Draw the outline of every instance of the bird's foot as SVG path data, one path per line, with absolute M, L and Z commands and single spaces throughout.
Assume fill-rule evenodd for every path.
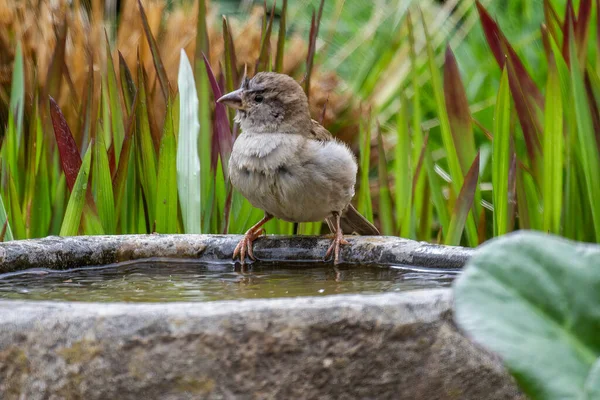
M 263 228 L 255 229 L 251 228 L 251 229 L 247 231 L 236 247 L 233 253 L 233 257 L 234 261 L 239 255 L 242 266 L 244 267 L 245 263 L 246 253 L 251 260 L 256 260 L 256 259 L 253 253 L 253 241 L 259 237 L 263 232 L 265 232 Z
M 329 258 L 332 253 L 334 254 L 334 265 L 339 264 L 339 254 L 341 245 L 347 245 L 351 243 L 344 239 L 343 232 L 339 228 L 334 236 L 332 242 L 327 251 L 325 255 L 325 261 Z

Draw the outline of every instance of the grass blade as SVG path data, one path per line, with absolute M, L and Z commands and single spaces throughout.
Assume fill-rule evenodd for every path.
M 275 1 L 273 3 L 268 23 L 266 29 L 263 33 L 261 40 L 260 51 L 256 66 L 256 72 L 263 71 L 271 71 L 271 52 L 270 48 L 271 38 L 271 33 L 274 19 L 275 7 Z
M 359 135 L 360 139 L 360 159 L 359 172 L 360 182 L 358 200 L 358 211 L 370 221 L 373 221 L 372 198 L 370 191 L 369 177 L 370 167 L 371 134 L 370 118 L 366 121 L 362 120 L 360 123 L 360 131 Z
M 58 105 L 54 99 L 50 96 L 50 110 L 55 136 L 59 151 L 62 168 L 65 174 L 66 180 L 69 190 L 73 190 L 77 176 L 81 166 L 81 160 L 78 148 L 65 119 Z
M 180 98 L 180 111 L 179 134 L 177 152 L 177 177 L 178 189 L 185 233 L 201 233 L 201 177 L 201 166 L 197 146 L 200 127 L 198 117 L 198 98 L 192 69 L 186 54 L 182 49 L 180 61 L 178 83 Z
M 453 53 L 449 46 L 446 48 L 444 70 L 444 93 L 451 131 L 456 149 L 457 154 L 463 173 L 466 174 L 476 154 L 474 137 L 471 119 L 471 115 L 464 86 L 461 79 L 457 63 Z
M 158 46 L 154 37 L 152 34 L 147 18 L 146 14 L 142 5 L 141 0 L 138 0 L 138 4 L 141 18 L 144 30 L 152 55 L 153 62 L 156 70 L 162 93 L 167 102 L 169 98 L 169 84 L 167 76 L 159 51 Z
M 525 92 L 534 99 L 539 108 L 543 108 L 543 96 L 511 45 L 509 43 L 497 24 L 478 0 L 476 4 L 486 39 L 499 66 L 503 68 L 507 57 L 513 62 L 515 71 L 520 80 L 520 84 Z
M 480 156 L 478 154 L 473 162 L 471 167 L 465 177 L 464 184 L 457 198 L 448 230 L 445 237 L 445 245 L 459 245 L 462 234 L 469 215 L 469 212 L 472 207 L 476 189 L 478 184 L 479 174 L 479 164 Z
M 12 176 L 11 171 L 7 171 L 8 173 L 9 197 L 10 218 L 9 218 L 11 226 L 13 230 L 13 234 L 15 239 L 27 239 L 25 224 L 20 204 L 20 199 L 16 187 L 14 179 Z
M 25 101 L 25 86 L 24 75 L 23 56 L 21 44 L 18 41 L 13 66 L 13 70 L 11 86 L 9 110 L 14 119 L 16 138 L 17 150 L 21 143 L 23 132 L 23 120 Z
M 226 17 L 223 15 L 223 29 L 224 51 L 224 61 L 225 81 L 226 83 L 225 88 L 227 92 L 233 91 L 239 80 L 237 68 L 237 62 L 235 52 L 235 47 Z M 230 115 L 230 120 L 233 121 L 233 117 L 235 113 L 235 110 L 231 110 Z
M 549 72 L 546 89 L 546 96 L 543 147 L 543 161 L 544 171 L 542 185 L 544 211 L 543 216 L 543 231 L 560 235 L 560 228 L 562 209 L 563 187 L 563 173 L 564 163 L 563 159 L 564 149 L 564 135 L 562 94 L 556 65 L 552 60 L 549 66 Z
M 508 232 L 509 226 L 509 212 L 508 208 L 509 202 L 509 179 L 508 175 L 510 170 L 510 120 L 511 118 L 509 86 L 507 69 L 503 67 L 503 70 L 497 97 L 494 118 L 494 134 L 492 142 L 492 173 L 493 201 L 494 209 L 493 216 L 494 236 L 499 236 Z
M 382 233 L 385 235 L 393 235 L 395 231 L 394 222 L 394 217 L 392 211 L 392 204 L 389 187 L 388 170 L 386 157 L 382 139 L 382 135 L 378 127 L 377 137 L 378 141 L 378 165 L 379 187 L 379 219 Z
M 451 131 L 449 118 L 444 99 L 444 95 L 440 76 L 436 64 L 427 25 L 424 22 L 423 26 L 425 34 L 429 68 L 431 77 L 431 82 L 435 99 L 437 113 L 440 123 L 440 128 L 442 139 L 450 172 L 452 179 L 452 186 L 454 194 L 458 194 L 462 190 L 464 179 L 462 170 L 455 146 Z M 466 226 L 469 243 L 473 247 L 478 245 L 478 236 L 474 218 L 472 212 L 470 216 L 467 220 Z
M 154 215 L 156 208 L 157 168 L 157 159 L 149 119 L 149 109 L 147 103 L 148 96 L 145 87 L 146 76 L 143 68 L 139 64 L 138 73 L 138 94 L 139 98 L 138 107 L 136 111 L 137 118 L 136 123 L 136 133 L 134 138 L 136 150 L 136 163 L 138 167 L 138 173 L 142 187 L 146 205 L 145 210 L 148 217 L 146 225 L 151 226 L 154 220 Z
M 167 114 L 164 126 L 164 131 L 161 142 L 158 170 L 158 179 L 156 209 L 155 231 L 161 233 L 177 233 L 177 214 L 178 210 L 177 195 L 177 167 L 176 163 L 177 151 L 177 146 L 173 123 L 172 104 L 168 104 Z
M 318 35 L 319 28 L 323 10 L 324 0 L 321 0 L 318 13 L 315 17 L 314 11 L 313 11 L 311 23 L 311 27 L 309 35 L 309 47 L 307 55 L 306 72 L 304 81 L 305 85 L 305 92 L 308 98 L 310 95 L 310 85 L 313 66 L 315 53 L 316 53 L 316 42 Z
M 443 232 L 448 232 L 450 219 L 448 213 L 446 202 L 443 195 L 444 191 L 443 185 L 440 180 L 441 179 L 435 171 L 433 159 L 431 154 L 431 150 L 428 144 L 429 133 L 427 132 L 424 138 L 424 143 L 423 145 L 425 149 L 424 156 L 424 162 L 427 174 L 429 185 L 426 187 L 430 194 L 433 203 L 436 210 L 439 223 Z
M 134 81 L 130 71 L 121 52 L 119 52 L 119 68 L 121 83 L 122 92 L 125 105 L 127 110 L 127 114 L 130 116 L 135 107 L 131 106 L 135 103 L 134 99 L 136 92 Z
M 284 52 L 286 36 L 287 0 L 283 0 L 283 5 L 281 11 L 281 15 L 279 23 L 279 32 L 278 37 L 276 58 L 275 65 L 275 72 L 283 73 L 283 66 Z
M 411 217 L 413 192 L 411 182 L 412 181 L 411 174 L 411 144 L 408 129 L 407 102 L 402 95 L 400 108 L 397 117 L 397 141 L 394 149 L 395 153 L 394 166 L 395 195 L 396 224 L 400 229 L 400 236 L 405 237 L 410 237 L 412 221 Z
M 124 138 L 124 132 L 122 108 L 118 92 L 117 80 L 107 35 L 105 30 L 106 47 L 107 57 L 107 70 L 106 79 L 108 91 L 109 106 L 111 119 L 111 123 L 113 138 L 112 142 L 115 156 L 115 165 L 118 163 Z M 107 120 L 104 124 L 108 124 Z
M 600 202 L 596 201 L 600 198 L 600 168 L 600 158 L 587 97 L 583 75 L 577 57 L 572 38 L 571 40 L 570 47 L 572 91 L 573 91 L 575 114 L 577 125 L 577 134 L 583 171 L 587 188 L 587 192 L 592 213 L 593 223 L 596 240 L 600 240 Z
M 84 157 L 83 162 L 79 171 L 71 192 L 62 225 L 60 231 L 60 236 L 74 236 L 78 234 L 87 191 L 92 149 L 92 143 L 90 143 Z
M 93 162 L 93 177 L 92 179 L 94 192 L 100 220 L 106 234 L 116 234 L 116 222 L 114 197 L 108 158 L 105 143 L 102 135 L 97 135 L 97 140 L 93 147 L 94 151 Z

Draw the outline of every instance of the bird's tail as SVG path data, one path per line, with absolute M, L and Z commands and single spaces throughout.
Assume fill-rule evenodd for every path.
M 376 227 L 363 216 L 350 204 L 349 204 L 342 214 L 341 219 L 341 227 L 344 234 L 351 234 L 355 233 L 361 235 L 380 235 L 380 233 Z M 326 220 L 331 232 L 335 232 L 335 222 L 331 217 Z

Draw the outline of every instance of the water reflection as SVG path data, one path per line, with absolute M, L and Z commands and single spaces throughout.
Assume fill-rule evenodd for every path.
M 152 261 L 123 264 L 108 268 L 82 269 L 63 272 L 32 270 L 25 273 L 0 275 L 0 298 L 42 300 L 152 302 L 187 301 L 207 301 L 237 299 L 309 296 L 323 296 L 335 294 L 396 292 L 418 289 L 450 286 L 457 273 L 450 271 L 425 271 L 402 266 L 395 268 L 375 266 L 337 266 L 318 264 L 256 264 L 248 271 L 243 273 L 235 270 L 232 266 L 183 262 Z

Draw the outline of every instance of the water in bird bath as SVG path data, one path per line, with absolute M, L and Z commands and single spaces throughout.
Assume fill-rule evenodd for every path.
M 407 267 L 386 267 L 371 265 L 333 267 L 329 264 L 253 264 L 246 273 L 237 271 L 230 265 L 184 262 L 146 261 L 125 263 L 99 268 L 85 268 L 67 271 L 31 270 L 20 273 L 0 275 L 0 299 L 47 300 L 110 302 L 115 301 L 138 302 L 204 301 L 305 296 L 323 296 L 337 294 L 393 292 L 449 286 L 459 272 L 444 270 L 423 270 Z

